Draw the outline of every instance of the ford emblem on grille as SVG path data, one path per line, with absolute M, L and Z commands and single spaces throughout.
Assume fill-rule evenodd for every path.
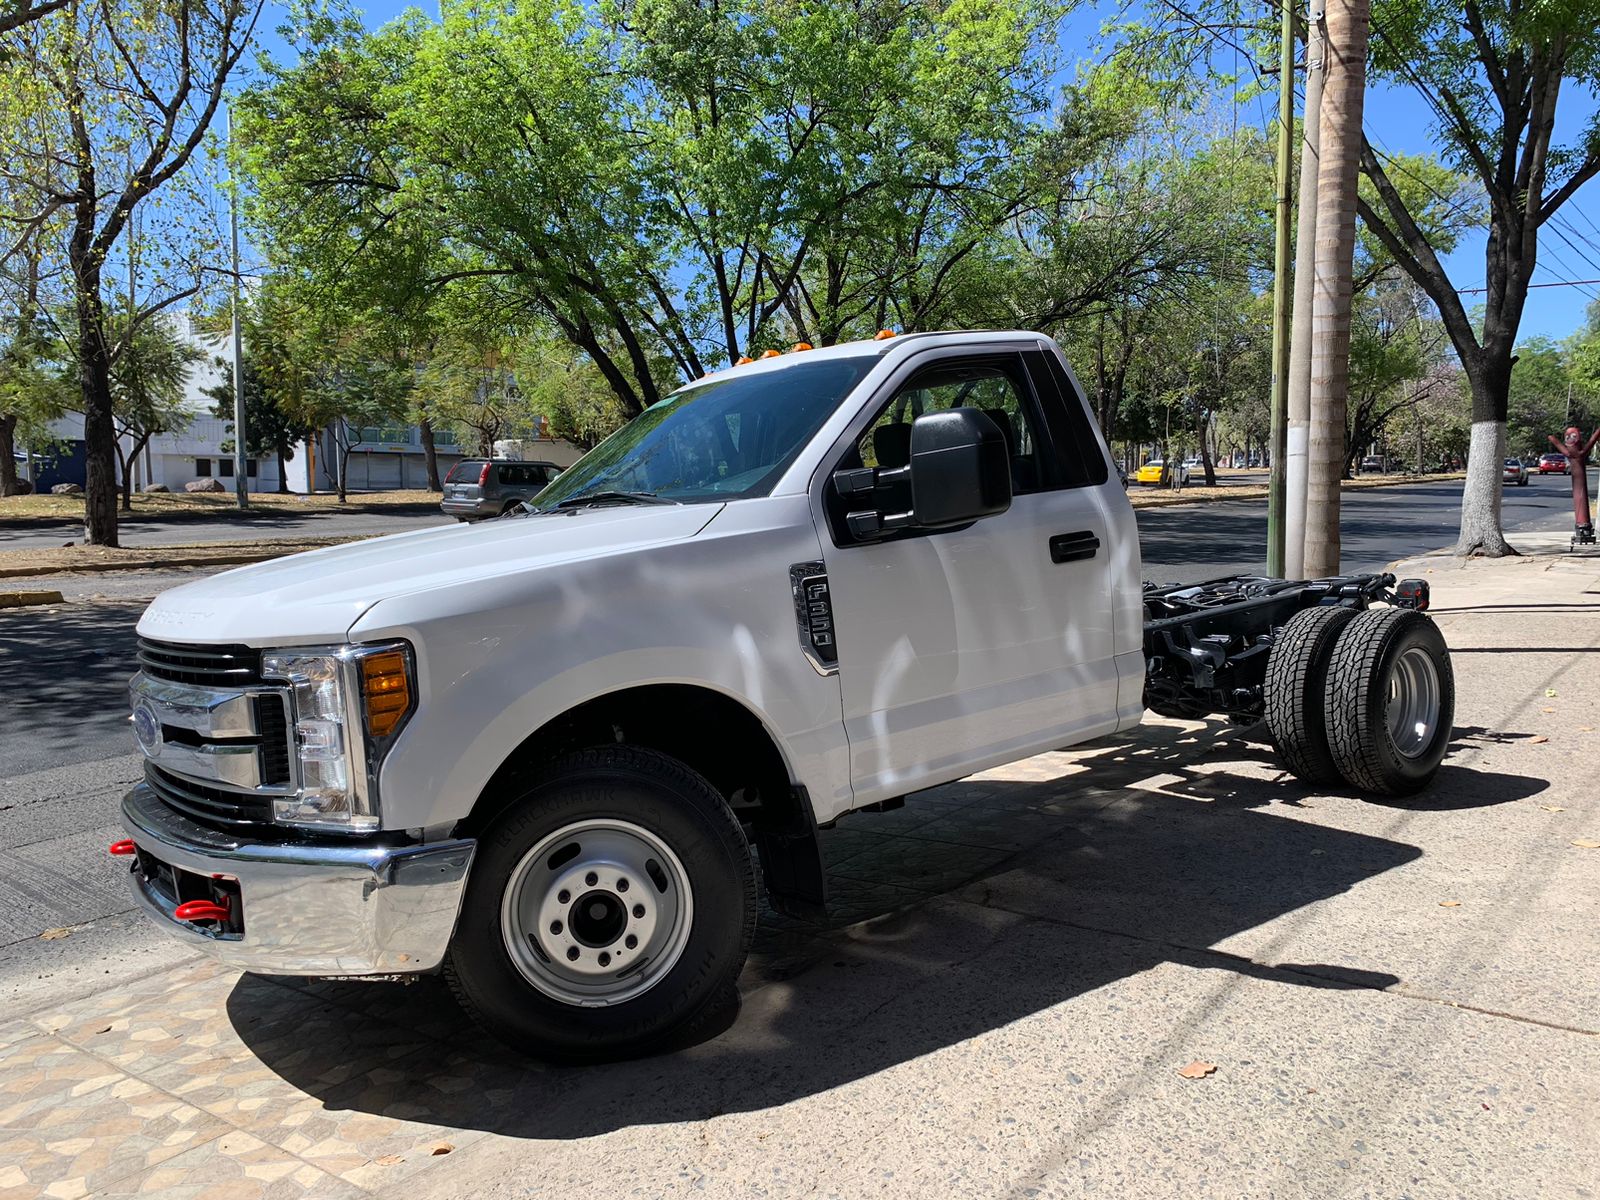
M 131 718 L 135 739 L 146 756 L 153 757 L 159 755 L 161 747 L 161 724 L 152 705 L 147 701 L 142 700 L 134 707 Z

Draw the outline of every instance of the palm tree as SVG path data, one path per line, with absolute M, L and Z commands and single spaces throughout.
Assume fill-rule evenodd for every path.
M 1320 128 L 1314 273 L 1313 330 L 1304 572 L 1313 578 L 1337 574 L 1340 560 L 1340 480 L 1344 460 L 1356 195 L 1362 140 L 1361 128 L 1370 16 L 1369 0 L 1329 0 L 1325 10 L 1324 83 Z

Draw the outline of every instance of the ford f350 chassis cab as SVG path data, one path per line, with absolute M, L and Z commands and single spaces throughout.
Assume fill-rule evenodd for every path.
M 1298 582 L 1245 578 L 1145 588 L 1133 513 L 1075 381 L 1055 344 L 1032 332 L 910 334 L 762 359 L 710 375 L 653 406 L 512 515 L 483 525 L 408 533 L 248 566 L 163 593 L 142 616 L 132 719 L 146 774 L 122 804 L 133 893 L 153 919 L 228 963 L 262 973 L 390 979 L 443 969 L 467 1009 L 503 1039 L 546 1056 L 599 1057 L 635 1053 L 708 1017 L 728 995 L 749 948 L 757 910 L 755 861 L 776 908 L 814 914 L 825 904 L 817 828 L 969 773 L 1128 729 L 1145 711 L 1264 724 L 1290 769 L 1307 780 L 1395 794 L 1424 787 L 1442 759 L 1454 709 L 1449 657 L 1426 609 L 1427 587 L 1381 575 Z

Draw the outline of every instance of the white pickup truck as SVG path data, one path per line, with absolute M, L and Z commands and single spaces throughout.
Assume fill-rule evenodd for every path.
M 572 1058 L 633 1054 L 710 1016 L 729 995 L 750 945 L 758 908 L 756 859 L 775 908 L 817 914 L 826 902 L 817 833 L 851 811 L 888 809 L 919 788 L 1133 727 L 1145 711 L 1264 724 L 1290 769 L 1310 781 L 1398 795 L 1425 786 L 1443 757 L 1453 718 L 1452 671 L 1421 583 L 1379 574 L 1300 583 L 1242 577 L 1145 588 L 1133 512 L 1070 370 L 1053 342 L 1031 332 L 910 334 L 767 357 L 706 376 L 650 408 L 512 515 L 480 525 L 413 532 L 248 566 L 163 593 L 142 616 L 131 722 L 147 766 L 122 808 L 133 894 L 155 920 L 231 965 L 262 973 L 392 979 L 443 969 L 466 1008 L 497 1036 L 539 1054 Z

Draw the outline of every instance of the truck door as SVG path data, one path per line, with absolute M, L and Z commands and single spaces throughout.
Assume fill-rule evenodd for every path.
M 837 637 L 838 668 L 856 804 L 871 803 L 1114 729 L 1118 678 L 1112 650 L 1113 614 L 1104 457 L 1094 442 L 1100 485 L 1085 471 L 1079 446 L 1068 455 L 1054 445 L 1028 358 L 1042 351 L 934 351 L 910 360 L 887 384 L 869 420 L 837 448 L 820 484 L 828 528 L 823 538 Z M 905 531 L 868 542 L 853 541 L 844 522 L 844 502 L 830 485 L 832 470 L 849 467 L 897 467 L 908 462 L 911 424 L 918 415 L 958 406 L 979 408 L 998 424 L 1010 443 L 1014 497 L 1010 510 L 962 529 L 933 532 Z

